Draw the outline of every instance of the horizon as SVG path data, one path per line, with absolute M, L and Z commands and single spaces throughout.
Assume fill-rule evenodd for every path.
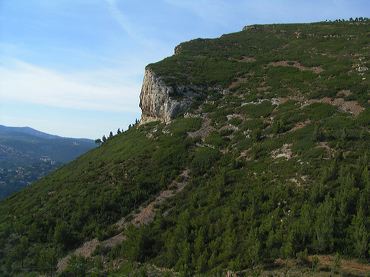
M 132 0 L 127 1 L 111 0 L 99 1 L 75 0 L 64 0 L 57 3 L 39 0 L 30 0 L 25 3 L 22 1 L 0 2 L 0 124 L 11 127 L 28 127 L 50 134 L 65 137 L 96 139 L 118 129 L 125 130 L 129 124 L 140 118 L 139 97 L 145 66 L 171 55 L 176 45 L 184 41 L 197 38 L 215 38 L 227 33 L 242 31 L 243 26 L 255 24 L 308 23 L 328 20 L 370 17 L 370 4 L 365 0 L 350 1 L 344 0 L 312 1 L 308 3 L 304 1 L 283 0 L 272 3 L 266 0 L 260 1 L 236 0 L 232 2 L 223 0 L 182 1 L 170 0 L 136 2 Z
M 47 135 L 49 135 L 55 137 L 70 139 L 79 139 L 94 140 L 94 139 L 82 137 L 69 137 L 61 136 L 53 134 L 48 133 L 41 130 L 36 129 L 29 126 L 11 126 L 0 124 L 0 128 L 4 128 L 17 129 L 29 129 L 33 131 Z

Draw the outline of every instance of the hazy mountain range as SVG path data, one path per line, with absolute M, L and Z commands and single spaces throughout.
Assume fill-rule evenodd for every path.
M 1 199 L 40 178 L 63 164 L 72 160 L 94 147 L 94 140 L 84 139 L 67 138 L 49 134 L 27 127 L 11 127 L 0 125 L 0 199 Z

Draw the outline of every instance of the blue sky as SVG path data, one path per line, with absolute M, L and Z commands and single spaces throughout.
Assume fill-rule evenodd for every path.
M 139 95 L 145 66 L 172 54 L 175 46 L 180 42 L 199 37 L 217 37 L 223 34 L 238 31 L 245 25 L 260 23 L 309 22 L 331 19 L 365 16 L 370 18 L 370 1 L 365 0 L 170 0 L 27 0 L 0 0 L 0 124 L 12 126 L 29 126 L 43 131 L 64 136 L 97 138 L 119 128 L 124 129 L 140 116 Z

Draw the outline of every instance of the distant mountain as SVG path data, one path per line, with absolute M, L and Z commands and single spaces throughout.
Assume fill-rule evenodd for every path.
M 95 146 L 93 140 L 68 138 L 52 135 L 27 127 L 9 127 L 0 125 L 0 200 L 13 192 L 17 191 L 62 165 L 63 164 L 72 160 L 91 149 Z

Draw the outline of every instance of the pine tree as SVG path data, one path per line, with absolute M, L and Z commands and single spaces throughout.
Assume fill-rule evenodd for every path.
M 191 246 L 189 242 L 187 241 L 182 241 L 182 242 L 178 244 L 179 248 L 179 254 L 180 252 L 179 258 L 176 264 L 175 268 L 186 273 L 190 271 L 189 266 L 191 263 Z
M 312 137 L 313 142 L 318 142 L 323 140 L 324 138 L 321 128 L 319 125 L 315 125 L 315 126 Z
M 324 181 L 322 180 L 317 180 L 312 186 L 310 193 L 310 201 L 313 203 L 319 203 L 323 201 L 325 196 L 325 190 Z M 324 171 L 324 175 L 326 174 Z M 325 178 L 325 175 L 324 177 L 321 178 Z
M 356 199 L 356 197 L 358 189 L 354 187 L 355 180 L 352 174 L 350 173 L 346 173 L 346 175 L 341 177 L 340 180 L 340 190 L 336 197 L 336 199 L 339 205 L 339 214 L 341 218 L 341 221 L 346 222 L 350 213 L 354 213 L 356 209 L 355 205 Z
M 261 140 L 262 138 L 262 131 L 259 129 L 254 130 L 251 135 L 251 136 L 253 140 L 253 141 L 257 142 Z
M 275 125 L 274 128 L 274 133 L 277 134 L 282 133 L 284 130 L 284 124 L 282 120 L 278 120 Z
M 236 234 L 233 226 L 231 225 L 233 224 L 228 224 L 228 226 L 225 232 L 224 233 L 223 246 L 223 250 L 222 254 L 225 259 L 230 260 L 230 258 L 234 256 L 237 241 Z
M 250 230 L 248 235 L 246 239 L 244 241 L 242 247 L 242 249 L 248 249 L 243 257 L 243 265 L 247 266 L 248 267 L 254 266 L 260 262 L 261 252 L 261 243 L 259 240 L 258 234 L 258 230 L 257 229 L 254 229 Z
M 95 140 L 95 144 L 100 145 L 102 144 L 102 140 L 99 138 Z
M 321 252 L 326 251 L 331 251 L 334 245 L 334 214 L 335 208 L 333 202 L 330 198 L 327 198 L 324 203 L 319 206 L 317 210 L 315 226 L 314 225 L 315 233 L 315 240 L 314 244 L 316 250 Z
M 50 274 L 50 276 L 53 276 L 53 272 L 55 271 L 55 267 L 57 260 L 57 253 L 55 249 L 53 248 L 44 248 L 39 252 L 38 257 L 38 261 L 37 265 L 40 272 L 47 274 Z
M 367 165 L 363 168 L 361 175 L 361 181 L 363 188 L 369 188 L 370 190 L 370 188 L 369 171 Z
M 184 212 L 180 214 L 178 222 L 171 239 L 166 243 L 167 255 L 167 261 L 170 266 L 174 266 L 180 270 L 185 270 L 185 265 L 191 263 L 191 248 L 189 242 L 189 232 L 190 216 L 188 211 L 184 211 Z
M 70 228 L 65 222 L 59 221 L 56 225 L 54 231 L 54 241 L 59 244 L 63 246 L 66 249 L 73 245 L 75 241 L 70 229 Z
M 368 250 L 370 236 L 366 227 L 365 222 L 366 219 L 362 208 L 360 208 L 357 213 L 355 217 L 353 219 L 351 226 L 351 230 L 353 245 L 353 250 L 355 255 L 360 258 L 365 258 L 369 255 Z
M 14 249 L 14 254 L 17 259 L 21 261 L 21 265 L 23 269 L 23 263 L 25 256 L 26 258 L 27 252 L 27 251 L 29 243 L 27 237 L 23 236 L 22 236 L 19 243 Z
M 194 249 L 193 254 L 194 252 L 195 257 L 198 257 L 197 258 L 201 256 L 203 251 L 206 247 L 205 240 L 205 232 L 203 226 L 196 234 L 196 236 L 194 242 Z
M 306 203 L 302 205 L 302 206 L 299 219 L 297 223 L 296 232 L 297 230 L 297 238 L 295 244 L 295 248 L 298 249 L 304 250 L 305 247 L 311 242 L 312 238 L 312 228 L 311 228 L 313 220 L 312 211 L 312 207 L 308 204 Z
M 70 258 L 67 269 L 66 269 L 65 273 L 67 273 L 67 276 L 77 276 L 75 277 L 89 276 L 87 275 L 88 269 L 88 263 L 86 258 L 82 256 L 80 256 L 72 255 Z

